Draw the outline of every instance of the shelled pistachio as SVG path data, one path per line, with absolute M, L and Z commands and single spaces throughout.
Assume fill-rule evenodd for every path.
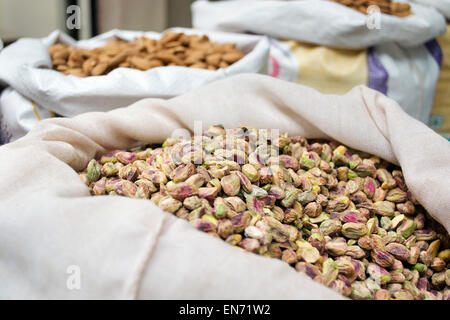
M 188 221 L 195 228 L 220 238 L 239 249 L 272 258 L 280 259 L 315 280 L 352 299 L 449 299 L 450 254 L 448 233 L 434 221 L 411 194 L 399 168 L 375 156 L 353 150 L 334 141 L 308 141 L 305 137 L 283 134 L 274 139 L 267 136 L 267 131 L 244 127 L 228 130 L 219 125 L 209 127 L 204 134 L 189 141 L 169 138 L 160 146 L 146 146 L 130 151 L 113 151 L 98 159 L 92 159 L 80 177 L 94 195 L 116 195 L 151 200 L 162 209 Z

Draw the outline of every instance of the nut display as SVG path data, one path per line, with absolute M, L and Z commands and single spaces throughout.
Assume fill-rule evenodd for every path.
M 389 0 L 330 0 L 336 2 L 351 8 L 360 12 L 364 14 L 368 14 L 368 6 L 378 6 L 382 13 L 391 15 L 399 17 L 405 17 L 413 14 L 411 10 L 411 6 L 407 3 L 396 2 Z
M 298 271 L 347 297 L 354 299 L 450 299 L 450 253 L 448 232 L 432 219 L 409 191 L 400 168 L 373 155 L 351 149 L 335 141 L 309 140 L 301 136 L 268 135 L 269 130 L 258 130 L 247 127 L 225 130 L 220 124 L 189 140 L 169 138 L 160 146 L 147 146 L 129 151 L 115 150 L 89 162 L 86 169 L 78 174 L 93 195 L 112 195 L 151 200 L 162 209 L 188 221 L 195 228 L 221 239 L 241 250 L 284 261 Z
M 55 44 L 47 48 L 52 60 L 53 69 L 68 75 L 69 74 L 81 77 L 107 75 L 110 71 L 121 67 L 145 70 L 156 67 L 167 66 L 181 66 L 214 70 L 227 67 L 243 58 L 245 54 L 240 50 L 236 48 L 234 43 L 223 43 L 211 42 L 207 36 L 191 35 L 169 31 L 168 30 L 159 40 L 141 37 L 132 42 L 120 40 L 109 41 L 106 45 L 90 50 L 82 48 L 69 47 L 60 43 Z

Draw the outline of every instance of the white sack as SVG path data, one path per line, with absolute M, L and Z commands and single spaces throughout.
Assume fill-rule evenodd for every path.
M 27 133 L 41 120 L 54 117 L 54 113 L 45 109 L 41 106 L 33 101 L 26 98 L 16 91 L 9 87 L 0 92 L 0 145 L 13 141 L 23 136 Z
M 119 38 L 131 41 L 140 36 L 159 38 L 160 34 L 152 32 L 113 30 L 88 40 L 76 41 L 60 31 L 55 31 L 44 39 L 21 39 L 4 49 L 0 55 L 0 82 L 16 91 L 18 99 L 3 99 L 2 105 L 3 119 L 20 118 L 18 112 L 27 108 L 30 117 L 25 121 L 37 123 L 38 119 L 33 114 L 31 100 L 46 110 L 68 117 L 91 111 L 108 111 L 118 107 L 133 103 L 140 99 L 149 97 L 170 98 L 184 93 L 210 82 L 240 73 L 267 73 L 269 47 L 267 37 L 208 31 L 204 31 L 180 28 L 175 28 L 170 30 L 192 34 L 207 34 L 212 42 L 232 42 L 247 55 L 229 67 L 215 71 L 175 66 L 153 68 L 146 71 L 142 71 L 129 68 L 119 68 L 112 71 L 108 75 L 82 78 L 51 70 L 51 60 L 46 48 L 57 42 L 90 49 L 104 45 L 108 40 Z M 7 127 L 25 127 L 25 123 L 7 123 Z M 13 141 L 21 135 L 13 135 Z
M 248 32 L 267 35 L 274 38 L 289 39 L 323 45 L 350 48 L 364 48 L 381 43 L 394 42 L 407 47 L 421 44 L 445 32 L 446 28 L 444 16 L 432 8 L 411 3 L 413 15 L 403 18 L 381 14 L 381 29 L 368 29 L 367 24 L 367 16 L 357 11 L 334 2 L 326 0 L 278 1 L 247 1 L 243 0 L 208 2 L 210 1 L 198 0 L 191 5 L 194 28 L 235 32 Z
M 404 48 L 394 43 L 389 43 L 376 46 L 374 50 L 378 56 L 382 65 L 386 71 L 388 76 L 387 83 L 387 96 L 395 100 L 410 115 L 428 125 L 433 103 L 434 95 L 437 81 L 439 77 L 440 67 L 437 61 L 424 45 L 408 48 Z
M 278 128 L 293 135 L 304 135 L 310 138 L 334 138 L 351 147 L 372 153 L 401 165 L 409 189 L 425 208 L 449 230 L 450 224 L 450 162 L 450 143 L 419 122 L 410 117 L 392 100 L 373 90 L 360 86 L 343 96 L 323 95 L 310 88 L 260 75 L 241 75 L 216 82 L 171 100 L 145 99 L 131 106 L 106 113 L 88 113 L 72 118 L 61 118 L 42 121 L 24 138 L 0 148 L 0 253 L 0 298 L 119 298 L 260 299 L 338 299 L 337 294 L 302 275 L 281 261 L 239 251 L 222 241 L 196 230 L 186 222 L 162 211 L 148 200 L 106 196 L 92 197 L 74 170 L 82 170 L 91 158 L 112 149 L 129 148 L 142 142 L 159 144 L 177 128 L 193 129 L 194 120 L 203 120 L 203 129 L 210 125 L 220 123 L 229 129 L 244 124 L 259 128 Z M 78 266 L 81 271 L 81 290 L 67 290 L 67 266 Z
M 417 3 L 422 5 L 425 6 L 430 6 L 435 8 L 436 9 L 448 19 L 450 19 L 450 0 L 408 0 L 411 2 Z

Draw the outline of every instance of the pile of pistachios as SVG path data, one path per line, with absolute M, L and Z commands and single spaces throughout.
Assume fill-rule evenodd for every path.
M 449 237 L 447 231 L 432 218 L 408 190 L 401 169 L 375 156 L 351 149 L 335 141 L 309 140 L 301 136 L 292 136 L 244 127 L 226 130 L 222 125 L 215 125 L 190 139 L 168 138 L 161 146 L 148 145 L 129 151 L 113 151 L 90 161 L 85 171 L 80 173 L 81 178 L 89 188 L 92 195 L 114 195 L 151 200 L 162 209 L 186 220 L 197 229 L 222 239 L 238 249 L 281 260 L 313 279 L 352 299 L 402 300 L 419 299 L 450 299 L 450 260 Z

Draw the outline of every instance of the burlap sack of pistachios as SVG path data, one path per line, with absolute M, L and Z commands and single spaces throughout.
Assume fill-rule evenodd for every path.
M 298 299 L 339 299 L 338 294 L 300 274 L 283 262 L 240 251 L 220 240 L 196 230 L 186 222 L 162 211 L 149 200 L 102 196 L 92 197 L 75 171 L 84 168 L 90 159 L 112 149 L 125 149 L 142 143 L 160 143 L 177 128 L 193 129 L 194 120 L 202 120 L 204 127 L 219 123 L 231 128 L 244 124 L 257 128 L 279 128 L 282 132 L 314 138 L 333 138 L 353 148 L 372 153 L 402 166 L 407 186 L 426 209 L 449 230 L 450 222 L 450 143 L 419 122 L 407 115 L 395 102 L 366 87 L 357 87 L 344 96 L 323 95 L 312 89 L 265 76 L 241 75 L 213 83 L 195 91 L 170 100 L 149 99 L 106 113 L 88 113 L 69 119 L 53 119 L 43 121 L 25 137 L 13 143 L 0 147 L 0 298 L 152 298 L 231 299 L 235 298 Z M 79 287 L 71 282 L 77 274 Z

